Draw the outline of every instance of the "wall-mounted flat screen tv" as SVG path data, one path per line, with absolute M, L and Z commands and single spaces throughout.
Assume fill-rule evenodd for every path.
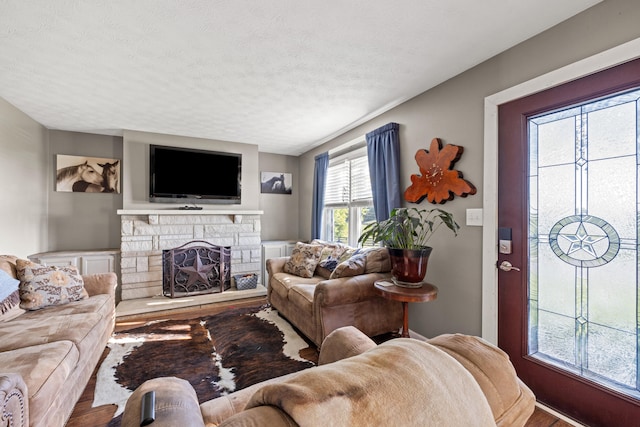
M 155 145 L 150 145 L 150 186 L 149 201 L 154 202 L 191 203 L 220 203 L 239 204 L 241 200 L 241 175 L 242 155 L 237 153 L 230 153 L 175 147 Z

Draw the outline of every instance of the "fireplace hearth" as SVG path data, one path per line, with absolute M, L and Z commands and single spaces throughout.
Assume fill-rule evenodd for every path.
M 221 292 L 231 287 L 230 273 L 231 247 L 214 245 L 206 241 L 196 240 L 175 248 L 162 251 L 163 281 L 163 295 L 174 298 Z

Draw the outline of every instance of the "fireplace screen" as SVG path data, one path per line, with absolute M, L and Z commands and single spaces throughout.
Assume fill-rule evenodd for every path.
M 230 270 L 231 248 L 227 246 L 217 246 L 204 241 L 193 241 L 179 247 L 163 251 L 163 295 L 173 298 L 220 292 L 230 288 Z

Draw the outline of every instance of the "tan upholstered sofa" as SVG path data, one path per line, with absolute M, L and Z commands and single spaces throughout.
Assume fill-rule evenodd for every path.
M 337 244 L 315 240 L 305 247 L 319 246 L 323 249 L 316 250 L 317 260 L 308 270 L 313 273 L 302 277 L 300 272 L 294 268 L 287 269 L 287 263 L 291 263 L 296 254 L 296 248 L 291 256 L 265 260 L 269 277 L 267 295 L 271 305 L 315 344 L 319 346 L 327 335 L 337 328 L 345 326 L 354 326 L 370 337 L 385 333 L 398 331 L 402 325 L 402 307 L 401 303 L 384 299 L 377 294 L 373 285 L 376 280 L 389 279 L 391 269 L 388 251 L 384 248 L 356 249 Z M 325 261 L 335 246 L 348 250 L 348 252 L 340 252 L 333 269 L 323 267 Z M 308 259 L 313 255 L 307 250 Z
M 86 276 L 82 276 L 84 287 L 89 296 L 85 299 L 28 311 L 23 310 L 18 306 L 13 307 L 12 319 L 0 319 L 0 426 L 61 427 L 66 423 L 91 376 L 113 331 L 115 318 L 115 291 L 118 277 L 113 273 Z M 16 256 L 0 256 L 0 269 L 16 279 Z
M 535 396 L 518 378 L 505 352 L 479 338 L 465 335 L 442 335 L 426 342 L 407 338 L 392 339 L 378 346 L 354 327 L 344 327 L 333 332 L 327 337 L 320 350 L 319 366 L 263 382 L 231 394 L 199 404 L 194 390 L 188 382 L 174 377 L 156 378 L 141 385 L 127 401 L 122 421 L 122 427 L 140 426 L 141 399 L 146 392 L 154 390 L 156 398 L 154 427 L 183 426 L 218 426 L 222 427 L 257 426 L 323 426 L 342 427 L 395 425 L 405 427 L 487 426 L 518 427 L 524 425 L 534 410 Z

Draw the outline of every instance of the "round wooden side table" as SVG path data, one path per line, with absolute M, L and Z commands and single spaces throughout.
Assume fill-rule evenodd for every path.
M 408 302 L 427 302 L 437 299 L 438 288 L 431 284 L 424 282 L 421 288 L 411 288 L 396 286 L 391 280 L 381 280 L 374 282 L 374 286 L 379 295 L 387 299 L 402 302 L 403 306 L 403 322 L 402 337 L 409 337 L 408 316 Z

